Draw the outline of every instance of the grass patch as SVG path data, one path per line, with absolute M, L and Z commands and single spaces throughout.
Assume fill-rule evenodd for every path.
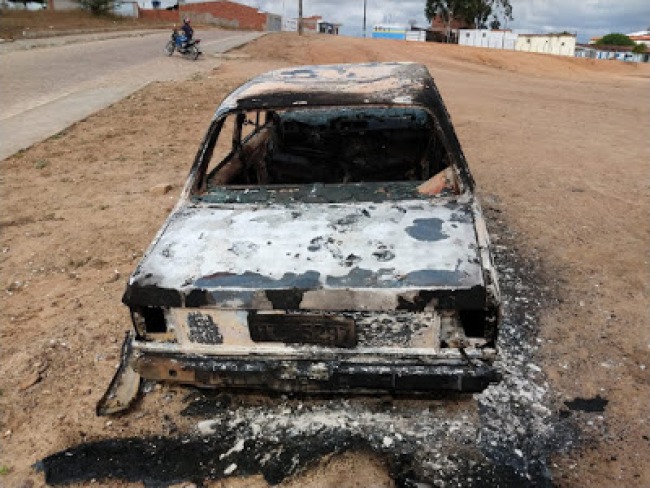
M 48 161 L 41 159 L 40 159 L 34 164 L 34 168 L 39 170 L 43 169 L 49 165 Z

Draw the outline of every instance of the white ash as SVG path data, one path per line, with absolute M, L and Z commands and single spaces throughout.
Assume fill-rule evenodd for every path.
M 323 454 L 354 448 L 367 448 L 386 456 L 398 485 L 461 486 L 551 486 L 551 477 L 547 465 L 548 455 L 571 446 L 575 434 L 560 422 L 558 414 L 553 408 L 553 395 L 541 368 L 535 364 L 539 311 L 553 302 L 548 289 L 538 284 L 537 263 L 523 260 L 514 247 L 519 240 L 499 222 L 492 222 L 495 257 L 505 303 L 504 318 L 499 337 L 500 358 L 498 365 L 503 375 L 503 381 L 474 396 L 450 394 L 441 399 L 337 398 L 326 400 L 269 400 L 263 405 L 246 405 L 241 396 L 236 396 L 239 405 L 221 405 L 217 411 L 208 412 L 213 416 L 210 424 L 200 423 L 197 430 L 204 435 L 227 432 L 237 443 L 226 455 L 231 462 L 238 462 L 238 456 L 253 456 L 262 471 L 266 465 L 280 465 L 285 477 L 292 474 L 311 461 L 304 453 L 319 450 L 318 443 L 325 444 Z

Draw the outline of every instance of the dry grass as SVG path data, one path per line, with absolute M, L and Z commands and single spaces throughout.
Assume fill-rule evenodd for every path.
M 160 24 L 155 22 L 112 15 L 96 16 L 82 10 L 64 11 L 50 11 L 46 10 L 38 11 L 6 10 L 0 10 L 0 38 L 13 39 L 48 37 L 54 35 L 60 35 L 115 30 L 124 30 L 150 28 Z

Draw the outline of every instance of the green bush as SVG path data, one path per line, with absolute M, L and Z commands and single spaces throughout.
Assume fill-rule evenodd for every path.
M 596 45 L 623 46 L 636 46 L 636 43 L 626 35 L 619 33 L 611 33 L 604 36 L 596 42 Z

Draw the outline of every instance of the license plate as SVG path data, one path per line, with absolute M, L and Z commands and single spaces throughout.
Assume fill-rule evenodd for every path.
M 352 348 L 357 345 L 356 329 L 354 320 L 330 315 L 271 314 L 249 313 L 248 322 L 251 339 L 255 342 L 275 342 L 322 345 L 323 346 Z

